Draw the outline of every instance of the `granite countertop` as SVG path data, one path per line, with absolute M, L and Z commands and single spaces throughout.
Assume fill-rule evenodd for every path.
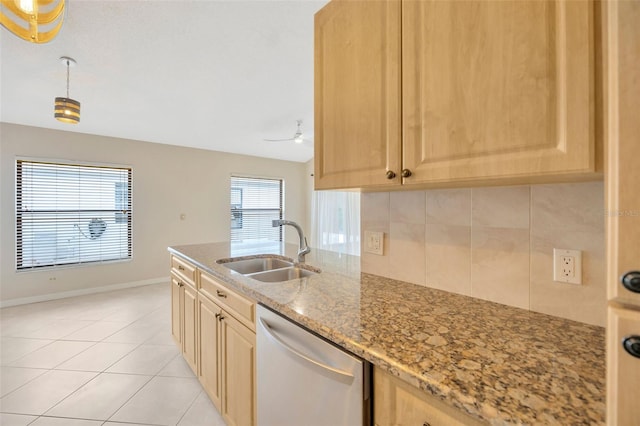
M 305 262 L 321 269 L 322 274 L 281 283 L 263 283 L 240 275 L 217 263 L 218 259 L 249 255 L 247 251 L 237 251 L 226 242 L 169 247 L 169 251 L 182 256 L 230 287 L 277 311 L 346 349 L 474 417 L 494 425 L 513 424 L 605 424 L 605 332 L 603 328 L 359 272 L 360 258 L 314 249 Z M 273 252 L 295 258 L 297 246 L 287 244 Z

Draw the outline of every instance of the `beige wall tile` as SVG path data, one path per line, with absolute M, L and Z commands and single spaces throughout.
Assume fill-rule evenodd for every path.
M 504 187 L 474 188 L 472 191 L 472 226 L 496 227 L 501 228 L 512 228 L 529 229 L 529 223 L 530 195 L 530 190 L 529 186 L 515 186 L 513 187 Z
M 390 226 L 389 273 L 388 277 L 420 285 L 425 285 L 426 270 L 425 263 L 425 225 L 415 224 L 408 224 L 392 222 Z
M 465 295 L 472 296 L 471 277 L 471 228 L 467 226 L 455 226 L 432 224 L 427 224 L 425 240 L 426 248 L 426 286 Z
M 390 193 L 369 193 L 363 192 L 361 195 L 361 221 L 380 222 L 389 222 L 389 213 Z
M 529 309 L 529 229 L 520 229 L 473 227 L 472 232 L 472 296 L 512 306 Z
M 605 279 L 606 262 L 605 257 L 605 236 L 604 231 L 599 234 L 588 232 L 570 232 L 562 233 L 550 228 L 532 235 L 531 252 L 531 310 L 570 319 L 595 325 L 604 326 L 606 322 L 606 309 L 607 291 Z M 577 249 L 582 251 L 582 285 L 562 283 L 553 281 L 553 248 L 562 248 Z
M 531 224 L 532 230 L 544 228 L 552 228 L 563 232 L 576 231 L 601 233 L 604 228 L 604 182 L 587 182 L 583 183 L 556 185 L 536 185 L 531 187 Z
M 394 192 L 390 193 L 390 205 L 389 218 L 390 222 L 413 224 L 424 224 L 426 215 L 425 208 L 425 191 L 407 191 L 405 192 Z
M 604 326 L 606 319 L 605 244 L 605 235 L 603 211 L 604 199 L 604 187 L 602 182 L 583 183 L 556 185 L 542 185 L 532 186 L 531 229 L 531 309 L 536 311 L 597 325 Z M 566 284 L 553 281 L 553 248 L 575 249 L 582 251 L 582 263 L 583 285 Z
M 443 190 L 432 190 L 427 192 L 426 223 L 431 224 L 436 224 L 462 226 L 471 226 L 471 189 L 445 189 Z
M 362 229 L 385 231 L 385 256 L 362 253 L 361 271 L 428 286 L 592 324 L 604 326 L 606 293 L 605 283 L 604 222 L 603 212 L 604 192 L 603 182 L 440 190 L 362 194 Z M 583 286 L 576 286 L 552 282 L 552 251 L 553 247 L 583 250 Z

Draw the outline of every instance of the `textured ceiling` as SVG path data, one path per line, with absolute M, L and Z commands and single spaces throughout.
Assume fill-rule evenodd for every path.
M 313 137 L 313 14 L 328 2 L 324 0 L 257 1 L 231 0 L 174 1 L 144 0 L 131 1 L 68 0 L 68 8 L 62 30 L 52 43 L 37 45 L 18 39 L 4 28 L 0 28 L 0 121 L 25 125 L 236 153 L 304 162 L 313 157 L 311 145 L 291 142 L 266 142 L 262 140 L 292 137 L 295 132 L 297 119 L 302 119 L 305 137 Z M 66 93 L 66 69 L 59 61 L 59 56 L 71 56 L 79 64 L 70 71 L 70 97 L 82 103 L 81 122 L 77 125 L 63 124 L 53 118 L 53 99 Z

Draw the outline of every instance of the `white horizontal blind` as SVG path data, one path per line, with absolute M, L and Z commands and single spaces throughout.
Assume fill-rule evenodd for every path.
M 85 165 L 73 165 L 17 160 L 16 187 L 16 262 L 18 270 L 32 270 L 37 268 L 128 259 L 132 258 L 131 217 L 131 168 L 104 167 Z
M 230 206 L 231 210 L 231 243 L 249 243 L 256 244 L 282 241 L 282 227 L 272 227 L 272 220 L 283 218 L 283 181 L 279 179 L 268 179 L 231 176 Z

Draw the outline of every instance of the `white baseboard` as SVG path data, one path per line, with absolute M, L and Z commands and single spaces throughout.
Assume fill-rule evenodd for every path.
M 12 299 L 8 300 L 0 301 L 0 308 L 8 307 L 27 304 L 53 300 L 72 297 L 124 289 L 169 282 L 169 277 L 163 277 L 161 278 L 157 278 L 138 281 L 104 286 L 54 293 L 47 294 L 29 297 Z

